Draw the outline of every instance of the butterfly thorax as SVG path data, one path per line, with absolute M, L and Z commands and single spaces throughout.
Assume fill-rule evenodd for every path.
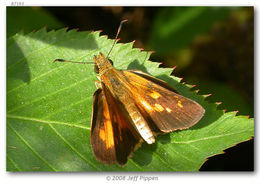
M 108 70 L 114 67 L 112 65 L 111 63 L 107 57 L 105 57 L 101 52 L 99 55 L 94 57 L 94 61 L 97 66 L 99 75 L 101 76 Z
M 124 90 L 130 87 L 127 86 L 128 84 L 125 79 L 122 75 L 121 72 L 114 68 L 112 64 L 107 57 L 105 57 L 101 52 L 99 55 L 94 57 L 94 60 L 97 67 L 97 71 L 100 77 L 101 82 L 108 88 L 114 97 L 118 97 L 125 96 L 124 93 L 128 90 Z M 124 86 L 125 89 L 123 89 L 123 84 Z

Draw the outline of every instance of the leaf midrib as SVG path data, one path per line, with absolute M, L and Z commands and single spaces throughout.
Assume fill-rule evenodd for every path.
M 24 116 L 7 115 L 7 118 L 20 120 L 29 121 L 34 121 L 39 123 L 48 124 L 66 125 L 65 126 L 80 128 L 86 130 L 91 130 L 90 127 L 81 126 L 76 124 L 71 123 L 61 122 L 46 120 L 39 119 L 35 118 L 23 117 Z M 173 140 L 169 143 L 172 144 L 188 144 L 197 142 L 205 140 L 209 140 L 217 138 L 221 138 L 222 137 L 235 135 L 251 131 L 253 130 L 242 130 L 244 131 L 231 133 L 220 135 L 211 136 L 195 139 L 196 140 L 180 141 L 175 141 Z

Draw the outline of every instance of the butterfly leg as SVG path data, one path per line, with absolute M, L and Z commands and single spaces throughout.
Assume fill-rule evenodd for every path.
M 95 79 L 95 84 L 96 88 L 102 88 L 101 82 L 96 80 Z

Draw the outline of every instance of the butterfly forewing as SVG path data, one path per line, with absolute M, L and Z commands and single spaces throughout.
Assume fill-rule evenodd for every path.
M 97 159 L 104 163 L 117 163 L 121 165 L 125 164 L 128 158 L 131 154 L 136 148 L 139 143 L 140 145 L 141 139 L 139 135 L 134 129 L 130 119 L 127 116 L 127 114 L 122 106 L 113 97 L 107 88 L 102 83 L 102 89 L 98 89 L 94 94 L 93 107 L 91 134 L 91 142 L 92 148 Z
M 132 94 L 135 95 L 135 100 L 139 108 L 147 120 L 152 122 L 161 132 L 170 132 L 175 130 L 188 128 L 192 126 L 198 122 L 204 114 L 204 110 L 199 104 L 194 101 L 175 93 L 174 89 L 172 88 L 164 82 L 149 75 L 139 71 L 122 71 L 125 76 L 130 84 L 134 87 L 133 90 L 137 92 Z

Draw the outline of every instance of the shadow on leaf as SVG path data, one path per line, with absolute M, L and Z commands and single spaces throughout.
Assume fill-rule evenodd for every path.
M 141 166 L 145 166 L 149 164 L 152 160 L 152 155 L 154 151 L 155 151 L 157 147 L 157 143 L 152 144 L 150 145 L 145 142 L 144 142 L 140 148 L 133 154 L 132 160 L 136 163 Z
M 19 79 L 26 83 L 30 83 L 31 75 L 27 59 L 24 55 L 20 47 L 12 37 L 8 42 L 13 44 L 7 47 L 7 82 L 10 80 L 15 79 Z M 7 85 L 8 87 L 8 82 Z

